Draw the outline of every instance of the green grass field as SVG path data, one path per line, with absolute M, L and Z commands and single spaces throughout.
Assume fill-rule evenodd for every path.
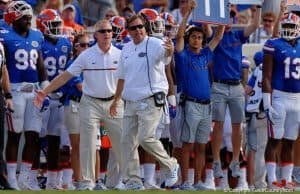
M 72 194 L 76 193 L 83 194 L 97 194 L 101 193 L 106 194 L 130 194 L 134 193 L 145 194 L 157 194 L 176 193 L 180 194 L 195 193 L 208 193 L 215 194 L 234 193 L 258 193 L 256 192 L 236 192 L 230 191 L 226 192 L 216 191 L 180 191 L 174 190 L 158 191 L 154 190 L 140 191 L 119 191 L 111 190 L 109 191 L 0 191 L 0 194 L 41 194 L 55 194 L 59 193 L 68 194 Z M 291 193 L 289 194 L 296 193 L 300 193 L 300 191 L 298 192 L 260 192 L 263 193 L 274 193 Z

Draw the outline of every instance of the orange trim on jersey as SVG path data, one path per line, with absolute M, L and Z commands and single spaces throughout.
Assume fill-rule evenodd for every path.
M 294 163 L 292 162 L 285 162 L 281 163 L 282 168 L 283 166 L 287 166 L 292 165 L 293 167 Z

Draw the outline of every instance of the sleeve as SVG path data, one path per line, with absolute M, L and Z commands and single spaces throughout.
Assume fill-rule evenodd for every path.
M 266 54 L 270 54 L 273 55 L 274 51 L 275 53 L 274 41 L 273 41 L 269 39 L 270 40 L 266 40 L 268 41 L 264 44 L 263 48 L 263 52 Z
M 244 34 L 244 30 L 238 30 L 240 31 L 236 31 L 236 35 L 238 36 L 240 41 L 242 42 L 240 43 L 244 43 L 243 44 L 248 42 L 249 41 L 249 37 L 245 37 Z
M 77 77 L 78 75 L 79 77 L 82 72 L 84 66 L 85 60 L 86 57 L 84 53 L 83 53 L 77 57 L 72 64 L 68 67 L 66 71 L 67 71 L 72 74 L 72 75 Z
M 211 62 L 212 61 L 214 57 L 214 53 L 212 52 L 208 46 L 207 45 L 204 49 L 203 48 L 201 52 L 203 52 L 201 53 L 205 55 L 207 62 L 206 60 L 207 64 Z

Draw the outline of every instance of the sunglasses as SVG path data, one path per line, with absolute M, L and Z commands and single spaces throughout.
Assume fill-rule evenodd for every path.
M 106 33 L 111 33 L 112 31 L 112 29 L 101 29 L 96 32 L 98 32 L 103 34 Z
M 78 43 L 76 44 L 83 48 L 86 47 L 90 47 L 90 44 L 88 43 Z
M 141 25 L 132 26 L 128 27 L 129 30 L 134 31 L 135 30 L 144 28 L 144 25 L 140 24 Z
M 274 20 L 264 19 L 262 20 L 265 22 L 267 22 L 272 23 L 273 21 Z

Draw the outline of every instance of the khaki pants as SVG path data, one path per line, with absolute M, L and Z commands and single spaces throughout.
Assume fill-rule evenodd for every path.
M 163 108 L 159 108 L 155 106 L 153 98 L 149 98 L 134 102 L 126 101 L 124 116 L 122 136 L 122 144 L 121 151 L 123 162 L 123 167 L 122 172 L 124 178 L 128 179 L 129 182 L 133 181 L 141 183 L 140 177 L 139 158 L 137 149 L 140 144 L 145 151 L 154 156 L 160 164 L 163 169 L 169 170 L 177 163 L 176 159 L 170 157 L 164 149 L 160 141 L 155 138 L 156 129 L 159 123 L 162 114 Z
M 124 109 L 123 102 L 119 104 L 116 117 L 112 118 L 109 112 L 109 108 L 112 102 L 113 101 L 102 101 L 98 99 L 84 95 L 81 99 L 79 111 L 80 119 L 80 167 L 83 181 L 94 186 L 95 178 L 96 149 L 96 135 L 100 128 L 100 121 L 103 120 L 104 122 L 104 127 L 107 131 L 112 143 L 112 150 L 115 154 L 116 158 L 121 166 L 120 145 L 121 134 L 122 124 L 122 120 Z

